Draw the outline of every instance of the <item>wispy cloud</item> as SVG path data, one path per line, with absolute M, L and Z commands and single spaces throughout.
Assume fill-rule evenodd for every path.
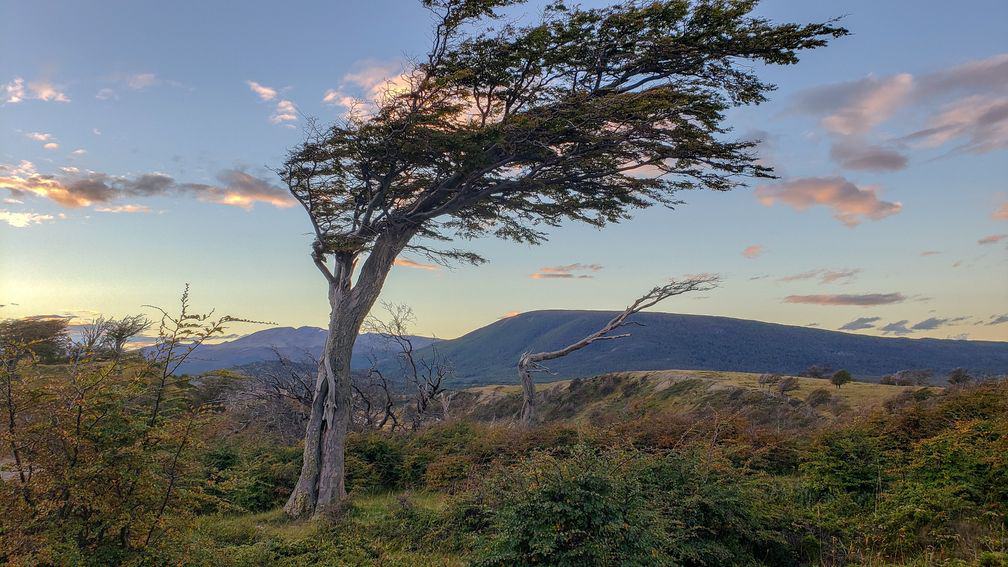
M 785 282 L 797 281 L 813 279 L 819 279 L 820 284 L 841 283 L 850 283 L 862 270 L 858 268 L 852 269 L 828 269 L 820 268 L 786 276 L 779 278 L 778 281 Z
M 294 122 L 298 120 L 298 110 L 295 104 L 291 100 L 279 98 L 279 90 L 275 88 L 264 85 L 255 81 L 248 80 L 246 83 L 254 94 L 258 96 L 261 101 L 266 102 L 271 102 L 276 101 L 274 109 L 269 118 L 270 123 L 279 125 L 292 126 L 289 122 Z
M 822 126 L 829 132 L 844 135 L 863 134 L 892 116 L 902 105 L 910 94 L 914 84 L 913 76 L 906 73 L 881 78 L 871 75 L 857 80 L 816 87 L 799 94 L 793 107 L 800 112 L 823 116 L 821 120 Z
M 29 194 L 49 199 L 63 206 L 71 208 L 110 204 L 118 199 L 170 195 L 194 196 L 199 200 L 250 209 L 257 203 L 264 203 L 279 207 L 292 207 L 293 202 L 286 190 L 242 170 L 232 169 L 221 171 L 217 176 L 218 184 L 182 183 L 163 173 L 147 173 L 130 178 L 95 172 L 70 174 L 59 176 L 40 174 L 31 162 L 23 161 L 16 166 L 0 165 L 0 189 L 7 189 L 14 198 Z
M 905 335 L 913 333 L 906 325 L 910 322 L 907 320 L 903 320 L 891 323 L 890 323 L 878 329 L 884 334 Z
M 5 104 L 16 104 L 28 100 L 36 100 L 52 102 L 70 102 L 70 98 L 55 85 L 46 81 L 31 81 L 26 83 L 22 77 L 17 77 L 5 84 L 0 90 L 3 97 L 1 102 Z
M 884 201 L 877 198 L 878 187 L 870 186 L 860 187 L 842 177 L 819 178 L 813 177 L 796 179 L 771 185 L 761 185 L 754 191 L 762 205 L 771 206 L 779 201 L 799 211 L 804 211 L 814 206 L 823 206 L 831 209 L 835 218 L 850 228 L 866 220 L 879 220 L 899 212 L 902 208 L 901 203 Z
M 860 317 L 849 322 L 840 327 L 839 330 L 851 331 L 869 329 L 875 327 L 875 323 L 881 320 L 881 317 Z
M 94 209 L 98 212 L 111 213 L 150 213 L 151 209 L 145 205 L 129 204 L 123 204 L 125 205 L 120 205 L 105 207 L 97 207 Z
M 897 139 L 896 143 L 924 148 L 935 148 L 948 144 L 953 145 L 949 153 L 985 153 L 1008 146 L 1008 52 L 984 59 L 971 61 L 916 76 L 906 73 L 882 77 L 871 75 L 857 80 L 826 85 L 807 90 L 796 97 L 791 109 L 798 112 L 820 117 L 820 125 L 834 138 L 833 157 L 844 168 L 883 171 L 899 169 L 905 166 L 905 157 L 896 149 L 873 145 L 863 139 L 902 110 L 927 117 L 924 123 L 914 131 Z
M 992 315 L 990 318 L 985 324 L 988 325 L 998 325 L 1008 323 L 1008 313 L 1004 313 L 1006 314 Z
M 289 100 L 284 99 L 279 101 L 276 106 L 274 113 L 270 117 L 270 122 L 274 124 L 282 124 L 286 122 L 290 122 L 297 121 L 298 117 L 298 112 L 294 103 Z
M 1008 234 L 994 234 L 982 238 L 977 241 L 979 245 L 986 245 L 993 244 L 997 243 L 1006 238 L 1008 238 Z
M 931 317 L 923 320 L 915 324 L 911 327 L 911 330 L 916 331 L 921 331 L 934 330 L 942 327 L 954 325 L 967 321 L 969 317 L 962 316 L 964 317 L 945 318 L 937 317 Z
M 937 255 L 942 254 L 940 253 L 942 252 L 938 251 L 931 250 L 921 251 L 920 256 L 924 257 L 928 256 Z
M 864 294 L 824 294 L 802 295 L 788 295 L 783 302 L 792 303 L 822 305 L 851 306 L 873 306 L 899 303 L 908 299 L 902 293 L 868 293 Z
M 745 248 L 741 253 L 744 257 L 749 259 L 753 259 L 761 255 L 765 252 L 765 246 L 756 244 L 758 245 L 751 245 Z
M 266 101 L 274 100 L 278 94 L 277 90 L 273 88 L 265 86 L 255 81 L 246 81 L 252 92 L 259 96 L 261 100 Z
M 522 312 L 516 311 L 509 311 L 499 316 L 498 320 L 506 319 L 514 317 L 520 314 Z
M 590 273 L 601 271 L 604 266 L 597 264 L 588 264 L 575 263 L 566 265 L 542 267 L 536 272 L 529 276 L 533 279 L 587 279 L 595 277 Z
M 851 142 L 838 142 L 832 146 L 830 155 L 832 159 L 845 169 L 852 170 L 875 171 L 897 171 L 906 168 L 909 159 L 897 150 L 882 146 Z
M 45 214 L 38 214 L 30 212 L 18 212 L 0 209 L 0 222 L 5 222 L 10 226 L 16 228 L 25 228 L 34 225 L 55 220 L 56 216 Z
M 992 218 L 996 220 L 1008 220 L 1008 201 L 1000 205 L 991 215 Z
M 343 76 L 336 88 L 326 90 L 321 101 L 326 105 L 342 107 L 348 113 L 372 111 L 385 96 L 405 92 L 410 88 L 410 77 L 405 74 L 402 63 L 382 63 L 370 61 L 357 64 L 357 69 Z
M 402 257 L 398 257 L 393 261 L 394 265 L 398 266 L 431 271 L 440 271 L 442 267 L 436 264 L 431 264 L 418 262 Z

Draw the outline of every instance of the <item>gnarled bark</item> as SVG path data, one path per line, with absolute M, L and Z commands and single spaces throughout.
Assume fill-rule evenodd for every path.
M 396 256 L 401 252 L 413 234 L 412 230 L 404 229 L 384 234 L 375 242 L 356 282 L 351 286 L 352 274 L 358 253 L 338 254 L 335 272 L 324 271 L 329 282 L 330 315 L 327 340 L 321 357 L 305 439 L 303 464 L 299 479 L 285 506 L 285 510 L 291 517 L 303 517 L 321 512 L 345 498 L 345 441 L 352 413 L 350 364 L 353 346 L 365 318 L 378 297 L 386 277 Z

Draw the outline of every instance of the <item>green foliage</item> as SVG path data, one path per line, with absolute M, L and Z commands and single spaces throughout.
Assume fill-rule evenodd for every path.
M 543 453 L 494 479 L 492 497 L 499 502 L 494 518 L 493 535 L 487 555 L 477 563 L 483 565 L 631 565 L 654 564 L 662 537 L 658 527 L 658 515 L 650 506 L 644 487 L 631 471 L 630 455 L 601 454 L 584 447 L 576 447 L 570 456 L 561 459 Z
M 830 378 L 830 382 L 834 385 L 839 389 L 843 385 L 852 381 L 852 377 L 850 373 L 846 370 L 841 369 L 836 371 Z
M 207 452 L 202 459 L 207 468 L 209 493 L 230 505 L 248 512 L 260 512 L 272 509 L 283 503 L 289 493 L 290 487 L 296 482 L 300 467 L 301 451 L 296 447 L 273 446 L 264 444 L 220 444 Z

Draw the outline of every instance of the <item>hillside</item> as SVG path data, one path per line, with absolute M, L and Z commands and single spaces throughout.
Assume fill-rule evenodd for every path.
M 320 328 L 304 326 L 299 328 L 281 327 L 267 329 L 227 342 L 203 345 L 195 351 L 178 372 L 189 374 L 197 374 L 220 369 L 229 368 L 276 360 L 276 352 L 293 361 L 307 361 L 320 355 L 326 336 L 326 331 Z M 356 369 L 370 364 L 370 360 L 387 358 L 396 349 L 388 340 L 377 334 L 363 333 L 359 337 L 354 347 L 352 363 Z M 415 336 L 412 340 L 417 348 L 429 345 L 435 339 Z
M 626 339 L 599 342 L 548 365 L 555 375 L 541 374 L 539 380 L 586 377 L 608 372 L 680 369 L 798 374 L 812 364 L 824 364 L 836 368 L 846 368 L 858 377 L 878 377 L 901 369 L 928 368 L 941 375 L 957 367 L 964 367 L 976 373 L 1008 373 L 1008 343 L 999 342 L 877 337 L 723 317 L 648 312 L 636 315 L 633 320 L 640 325 L 627 327 L 632 336 Z M 515 366 L 520 354 L 530 350 L 552 350 L 566 345 L 598 329 L 613 316 L 615 312 L 547 310 L 525 313 L 493 323 L 456 339 L 439 342 L 438 351 L 454 363 L 456 384 L 510 383 L 515 380 Z M 395 370 L 392 361 L 386 361 L 387 370 Z
M 930 368 L 940 376 L 961 366 L 980 374 L 1008 373 L 1008 343 L 999 342 L 876 337 L 733 318 L 648 312 L 635 315 L 636 324 L 627 328 L 631 338 L 600 342 L 548 365 L 554 374 L 540 374 L 540 381 L 592 376 L 606 372 L 678 369 L 797 374 L 814 364 L 845 368 L 861 378 L 875 378 L 898 370 Z M 455 339 L 438 341 L 438 350 L 454 364 L 454 385 L 508 383 L 515 380 L 515 364 L 523 351 L 560 348 L 601 327 L 614 312 L 548 310 L 525 313 L 493 323 Z M 275 360 L 274 347 L 291 360 L 306 360 L 305 352 L 317 357 L 324 341 L 326 331 L 312 327 L 267 329 L 229 342 L 201 347 L 181 371 L 191 374 Z M 363 333 L 354 348 L 353 367 L 366 368 L 373 358 L 379 360 L 379 367 L 393 377 L 399 372 L 399 362 L 391 355 L 397 350 L 379 335 Z M 420 356 L 428 355 L 432 338 L 413 337 Z
M 901 394 L 917 391 L 920 387 L 887 385 L 865 382 L 852 382 L 838 389 L 823 379 L 796 377 L 797 388 L 784 395 L 758 383 L 759 374 L 738 372 L 664 370 L 614 373 L 583 379 L 563 380 L 541 385 L 538 389 L 540 417 L 543 421 L 585 425 L 598 425 L 644 419 L 660 415 L 677 415 L 691 420 L 703 418 L 717 412 L 725 415 L 744 416 L 754 424 L 804 428 L 817 426 L 834 418 L 868 413 Z M 453 401 L 455 416 L 487 422 L 511 419 L 518 415 L 521 407 L 521 389 L 517 384 L 472 386 L 460 392 Z

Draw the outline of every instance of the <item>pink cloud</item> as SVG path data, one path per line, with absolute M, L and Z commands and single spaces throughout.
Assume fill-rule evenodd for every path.
M 435 264 L 431 264 L 416 262 L 402 257 L 398 257 L 393 261 L 394 265 L 398 266 L 431 271 L 438 271 L 442 268 Z
M 762 245 L 750 245 L 743 250 L 741 254 L 745 257 L 749 259 L 753 259 L 761 255 L 765 252 L 765 247 Z
M 529 276 L 533 279 L 589 279 L 595 276 L 585 272 L 597 272 L 603 269 L 603 266 L 596 264 L 588 264 L 575 263 L 566 265 L 542 267 L 536 272 Z
M 822 126 L 831 133 L 843 135 L 861 134 L 867 132 L 893 115 L 907 100 L 912 90 L 914 81 L 912 75 L 904 73 L 888 77 L 880 78 L 870 75 L 860 80 L 822 86 L 807 91 L 800 96 L 797 102 L 797 108 L 801 111 L 816 114 L 829 113 L 821 119 Z
M 820 205 L 832 209 L 836 219 L 849 227 L 856 226 L 866 219 L 878 220 L 897 213 L 903 208 L 900 202 L 881 201 L 877 195 L 877 188 L 872 186 L 860 187 L 842 177 L 830 177 L 826 178 L 801 178 L 772 185 L 762 185 L 756 188 L 756 196 L 763 205 L 770 206 L 779 201 L 799 211 L 803 211 L 815 205 Z
M 996 234 L 987 236 L 978 240 L 978 244 L 983 245 L 994 244 L 999 242 L 1004 239 L 1008 238 L 1008 234 Z
M 891 304 L 903 302 L 908 298 L 900 293 L 869 293 L 865 294 L 829 294 L 807 295 L 789 295 L 783 301 L 788 303 L 845 306 L 870 306 Z
M 991 217 L 996 220 L 1008 220 L 1008 202 L 1004 203 L 997 209 L 992 213 Z

